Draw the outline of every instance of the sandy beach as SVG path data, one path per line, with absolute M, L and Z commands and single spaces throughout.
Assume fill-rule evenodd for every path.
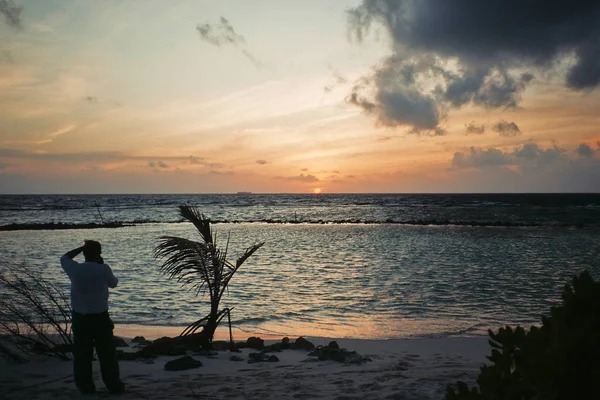
M 202 367 L 181 371 L 164 371 L 165 363 L 178 357 L 159 357 L 149 361 L 120 361 L 121 375 L 127 387 L 127 392 L 117 397 L 125 399 L 161 399 L 184 398 L 221 399 L 442 399 L 447 384 L 460 379 L 471 384 L 475 381 L 480 365 L 486 362 L 485 356 L 490 352 L 486 337 L 454 338 L 366 340 L 305 337 L 316 345 L 326 345 L 334 340 L 344 349 L 355 351 L 371 360 L 360 364 L 346 364 L 330 360 L 319 361 L 305 350 L 284 350 L 275 354 L 280 361 L 248 363 L 248 355 L 257 350 L 243 349 L 239 354 L 221 350 L 210 356 L 188 353 L 193 358 L 202 362 Z M 66 399 L 111 397 L 101 381 L 98 362 L 94 361 L 94 377 L 98 391 L 95 395 L 80 395 L 73 382 L 71 362 L 46 359 L 19 364 L 3 360 L 0 370 L 0 399 Z M 135 345 L 128 339 L 130 346 L 124 351 L 133 351 Z M 272 339 L 264 341 L 267 345 L 278 341 Z M 237 356 L 242 360 L 233 361 L 231 356 Z

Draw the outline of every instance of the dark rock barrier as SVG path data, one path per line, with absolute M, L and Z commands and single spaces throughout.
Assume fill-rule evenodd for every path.
M 21 224 L 14 223 L 0 226 L 0 231 L 34 230 L 53 230 L 76 229 L 86 229 L 109 228 L 117 228 L 129 226 L 134 226 L 133 224 L 129 224 L 118 222 L 101 224 L 95 223 L 62 223 L 43 223 Z

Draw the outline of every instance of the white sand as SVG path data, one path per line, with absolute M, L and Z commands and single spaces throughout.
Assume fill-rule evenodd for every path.
M 344 364 L 333 361 L 315 361 L 316 357 L 307 357 L 308 352 L 299 350 L 286 350 L 275 354 L 281 361 L 247 364 L 248 354 L 257 350 L 245 349 L 240 353 L 219 352 L 214 358 L 189 354 L 204 364 L 201 368 L 178 372 L 163 371 L 165 362 L 179 357 L 159 357 L 149 364 L 141 361 L 120 361 L 121 375 L 128 391 L 117 398 L 124 399 L 161 399 L 184 398 L 221 399 L 387 399 L 443 399 L 446 385 L 461 379 L 473 385 L 481 364 L 486 362 L 485 356 L 490 353 L 486 337 L 474 338 L 372 340 L 336 339 L 341 348 L 356 351 L 362 355 L 372 358 L 372 362 L 356 365 Z M 64 399 L 117 397 L 109 395 L 100 378 L 98 362 L 94 362 L 94 374 L 98 392 L 94 395 L 81 396 L 73 384 L 71 361 L 45 360 L 19 364 L 1 361 L 0 368 L 0 399 Z M 306 337 L 316 345 L 325 345 L 334 339 Z M 244 361 L 231 361 L 230 357 L 235 354 L 243 357 Z

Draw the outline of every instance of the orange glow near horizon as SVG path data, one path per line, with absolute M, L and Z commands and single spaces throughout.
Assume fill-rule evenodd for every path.
M 313 194 L 318 194 L 322 193 L 322 189 L 320 188 L 314 188 L 313 190 Z

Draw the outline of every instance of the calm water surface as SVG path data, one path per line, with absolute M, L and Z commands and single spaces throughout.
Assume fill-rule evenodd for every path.
M 430 336 L 478 335 L 505 324 L 536 324 L 550 305 L 559 304 L 561 288 L 575 274 L 587 267 L 596 279 L 600 279 L 600 233 L 596 230 L 536 227 L 523 228 L 505 227 L 414 226 L 398 224 L 305 224 L 225 223 L 214 226 L 221 240 L 231 235 L 231 257 L 239 256 L 244 248 L 258 241 L 267 242 L 242 268 L 230 284 L 230 289 L 221 306 L 234 306 L 233 324 L 246 332 L 284 335 L 307 334 L 331 337 L 390 338 L 413 336 Z M 123 324 L 164 325 L 180 326 L 191 322 L 208 311 L 206 298 L 191 292 L 161 275 L 151 253 L 160 235 L 177 235 L 194 238 L 194 227 L 187 223 L 147 223 L 141 225 L 116 229 L 0 232 L 0 265 L 26 263 L 42 270 L 45 276 L 67 289 L 70 283 L 59 266 L 58 257 L 88 238 L 103 242 L 105 260 L 120 279 L 119 287 L 111 293 L 111 308 L 115 322 Z

